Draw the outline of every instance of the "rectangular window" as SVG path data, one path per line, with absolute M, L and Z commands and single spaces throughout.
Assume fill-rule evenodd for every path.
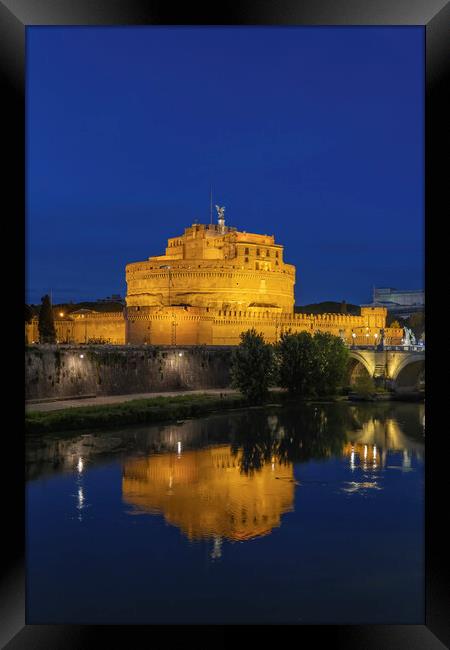
M 260 256 L 260 250 L 261 249 L 257 248 L 256 253 L 257 256 Z
M 245 255 L 249 255 L 249 248 L 245 248 Z

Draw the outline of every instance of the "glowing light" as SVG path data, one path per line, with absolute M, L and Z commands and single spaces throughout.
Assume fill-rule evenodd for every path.
M 177 444 L 177 452 L 179 456 L 181 453 L 181 441 L 178 441 Z
M 368 446 L 366 445 L 364 445 L 364 459 L 368 458 L 367 457 L 368 451 Z
M 77 468 L 79 473 L 82 473 L 84 466 L 83 459 L 80 457 L 78 461 Z
M 374 335 L 375 340 L 377 338 L 378 336 L 378 335 L 376 332 Z
M 217 536 L 214 536 L 214 546 L 211 554 L 211 558 L 213 559 L 217 559 L 221 557 L 222 553 L 221 549 L 222 545 L 222 541 L 221 537 Z
M 355 338 L 356 338 L 356 333 L 352 332 L 352 337 Z
M 351 451 L 350 460 L 350 469 L 353 471 L 355 468 L 355 451 L 353 450 Z
M 84 358 L 84 354 L 80 354 L 79 356 L 82 360 Z
M 64 312 L 59 312 L 59 316 L 62 317 L 64 316 Z
M 183 355 L 183 352 L 179 352 L 178 355 L 180 357 L 184 356 Z
M 84 500 L 83 488 L 81 487 L 79 487 L 78 492 L 78 508 L 81 509 L 83 508 Z

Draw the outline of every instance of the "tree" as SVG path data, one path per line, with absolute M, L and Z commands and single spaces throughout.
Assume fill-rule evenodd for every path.
M 238 388 L 243 395 L 250 401 L 257 404 L 264 402 L 268 395 L 269 386 L 273 384 L 274 378 L 274 355 L 272 346 L 266 343 L 262 334 L 258 334 L 254 328 L 240 334 L 241 342 L 238 347 L 234 350 L 233 355 L 231 368 L 232 386 Z
M 334 394 L 341 385 L 344 380 L 347 368 L 348 352 L 341 338 L 327 333 L 318 332 L 313 336 L 306 331 L 298 333 L 287 333 L 283 334 L 277 347 L 277 352 L 279 360 L 279 378 L 281 386 L 287 388 L 291 395 L 309 396 Z
M 308 396 L 314 394 L 313 380 L 315 367 L 315 348 L 311 334 L 307 332 L 293 333 L 287 332 L 282 334 L 276 349 L 279 361 L 279 382 L 281 387 L 287 388 L 291 395 L 297 395 Z
M 53 314 L 49 296 L 45 295 L 41 300 L 42 302 L 39 314 L 39 324 L 38 322 L 39 339 L 41 343 L 56 343 L 56 330 L 55 330 Z
M 328 333 L 317 332 L 313 338 L 315 353 L 315 368 L 314 387 L 317 395 L 331 395 L 336 393 L 338 389 L 342 386 L 346 373 L 348 361 L 348 351 L 343 341 L 340 337 L 332 335 Z
M 410 316 L 407 320 L 408 325 L 413 331 L 417 339 L 422 338 L 422 335 L 425 329 L 425 315 L 423 311 L 419 311 L 412 314 Z

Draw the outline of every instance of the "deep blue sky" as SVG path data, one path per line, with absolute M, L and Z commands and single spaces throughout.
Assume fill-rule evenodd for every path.
M 423 289 L 424 149 L 424 32 L 422 28 L 190 28 L 186 27 L 62 28 L 33 27 L 27 31 L 27 301 L 36 302 L 52 288 L 54 301 L 91 299 L 125 291 L 125 264 L 164 252 L 167 237 L 178 235 L 195 220 L 209 222 L 209 189 L 212 182 L 215 202 L 226 206 L 226 223 L 249 232 L 273 234 L 285 247 L 285 260 L 297 266 L 296 304 L 329 299 L 361 303 L 371 300 L 372 285 Z

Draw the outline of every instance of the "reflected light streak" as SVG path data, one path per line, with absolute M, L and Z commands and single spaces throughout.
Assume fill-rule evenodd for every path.
M 83 488 L 80 486 L 78 490 L 78 509 L 82 509 L 84 505 L 84 497 Z

